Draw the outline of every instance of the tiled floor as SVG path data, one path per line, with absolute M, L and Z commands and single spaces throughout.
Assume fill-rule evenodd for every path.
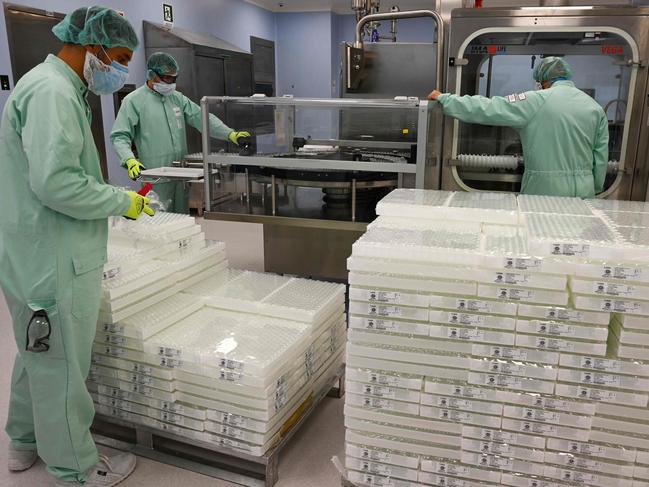
M 310 419 L 295 436 L 280 457 L 279 482 L 276 487 L 334 487 L 340 485 L 339 476 L 330 461 L 332 455 L 342 455 L 344 434 L 343 419 L 343 400 L 326 398 Z M 207 238 L 226 241 L 231 265 L 252 270 L 263 270 L 263 237 L 261 227 L 249 224 L 208 222 L 203 224 Z M 182 484 L 187 487 L 222 487 L 235 485 L 195 473 L 164 465 L 145 459 L 139 459 L 138 466 L 132 477 L 119 486 L 130 487 L 175 487 Z M 11 474 L 5 469 L 8 440 L 4 433 L 0 431 L 0 487 L 39 487 L 51 485 L 51 480 L 40 461 L 29 471 L 18 474 Z M 0 344 L 0 421 L 4 422 L 6 416 L 12 364 L 16 349 L 13 339 L 1 339 Z M 12 337 L 10 318 L 3 298 L 0 292 L 0 337 Z

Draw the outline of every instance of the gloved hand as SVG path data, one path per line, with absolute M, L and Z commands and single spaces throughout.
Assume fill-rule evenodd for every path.
M 155 213 L 153 209 L 148 206 L 150 199 L 142 196 L 135 192 L 129 191 L 127 193 L 131 199 L 131 203 L 129 209 L 123 216 L 128 219 L 137 220 L 143 212 L 150 216 L 154 216 Z
M 141 170 L 146 168 L 142 163 L 135 159 L 132 158 L 126 161 L 126 166 L 130 178 L 135 181 L 140 178 Z
M 229 140 L 233 143 L 237 145 L 239 145 L 239 139 L 244 138 L 250 138 L 251 136 L 252 135 L 248 132 L 244 131 L 236 132 L 238 131 L 232 131 L 229 135 Z

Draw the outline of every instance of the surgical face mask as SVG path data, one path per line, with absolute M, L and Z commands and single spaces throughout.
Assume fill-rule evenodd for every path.
M 535 90 L 539 91 L 544 89 L 543 88 L 542 83 L 538 82 L 535 82 Z
M 169 84 L 165 83 L 153 83 L 153 87 L 156 92 L 164 96 L 170 96 L 176 89 L 176 83 Z
M 86 52 L 83 74 L 88 86 L 89 90 L 98 95 L 102 95 L 111 94 L 119 90 L 123 87 L 127 80 L 129 71 L 127 67 L 115 61 L 108 65 L 104 63 L 96 56 L 90 52 Z

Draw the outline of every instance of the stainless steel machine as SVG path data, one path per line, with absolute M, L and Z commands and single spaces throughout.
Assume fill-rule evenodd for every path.
M 610 147 L 609 170 L 602 198 L 646 200 L 649 169 L 647 162 L 649 134 L 646 109 L 647 92 L 647 63 L 649 59 L 649 9 L 628 7 L 608 8 L 586 7 L 535 7 L 511 9 L 459 9 L 452 12 L 446 91 L 463 95 L 504 96 L 533 89 L 532 69 L 545 56 L 562 56 L 571 63 L 575 72 L 574 82 L 603 106 L 609 117 Z M 446 118 L 445 125 L 442 188 L 452 190 L 485 190 L 518 191 L 524 166 L 524 157 L 517 133 L 514 129 L 467 124 Z
M 204 127 L 212 110 L 235 114 L 240 122 L 238 126 L 255 134 L 254 140 L 242 147 L 229 146 L 229 150 L 215 152 L 207 130 L 203 131 L 203 150 L 197 161 L 188 160 L 187 165 L 200 165 L 205 168 L 205 218 L 262 223 L 264 228 L 266 270 L 329 279 L 346 280 L 346 258 L 351 254 L 351 244 L 366 230 L 366 224 L 375 218 L 374 208 L 378 200 L 397 186 L 423 188 L 432 185 L 437 178 L 441 145 L 442 114 L 439 106 L 416 98 L 392 99 L 329 99 L 271 98 L 256 96 L 246 98 L 224 97 L 206 97 L 201 101 Z

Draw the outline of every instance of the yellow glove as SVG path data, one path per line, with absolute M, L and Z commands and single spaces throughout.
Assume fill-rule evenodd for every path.
M 229 135 L 229 140 L 233 143 L 237 145 L 239 145 L 239 139 L 242 138 L 247 137 L 251 137 L 251 133 L 244 131 L 236 132 L 238 131 L 232 131 Z
M 148 206 L 150 199 L 142 196 L 135 192 L 129 191 L 127 193 L 131 199 L 131 203 L 129 209 L 123 216 L 128 219 L 137 220 L 143 212 L 150 216 L 154 216 L 155 213 L 153 209 Z
M 146 168 L 142 163 L 135 159 L 132 158 L 126 161 L 126 166 L 130 178 L 135 181 L 140 178 L 141 170 Z

